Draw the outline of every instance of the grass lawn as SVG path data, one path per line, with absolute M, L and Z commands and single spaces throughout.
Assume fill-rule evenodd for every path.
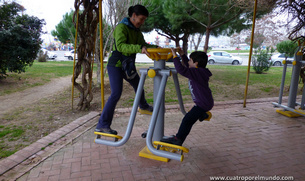
M 24 73 L 19 74 L 15 73 L 8 73 L 9 76 L 6 79 L 0 80 L 1 88 L 0 92 L 0 96 L 24 90 L 28 88 L 37 86 L 42 85 L 50 81 L 51 79 L 65 76 L 72 75 L 73 67 L 73 62 L 67 61 L 66 63 L 65 61 L 59 62 L 54 61 L 44 62 L 39 62 L 35 61 L 33 65 L 31 67 L 27 67 L 26 72 Z

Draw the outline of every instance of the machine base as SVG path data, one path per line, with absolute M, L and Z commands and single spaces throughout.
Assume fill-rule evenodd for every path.
M 168 158 L 157 156 L 151 153 L 146 145 L 139 153 L 139 156 L 142 157 L 152 159 L 159 161 L 167 162 L 171 159 Z
M 301 117 L 302 115 L 295 113 L 291 111 L 277 110 L 276 111 L 276 112 L 288 117 L 292 118 L 297 117 Z

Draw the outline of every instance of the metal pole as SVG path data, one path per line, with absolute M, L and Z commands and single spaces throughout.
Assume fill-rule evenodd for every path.
M 280 89 L 279 98 L 279 102 L 277 103 L 281 104 L 282 103 L 282 99 L 284 87 L 286 74 L 287 66 L 287 62 L 286 61 L 284 62 L 283 71 L 282 80 Z
M 185 111 L 182 97 L 179 83 L 177 72 L 175 68 L 172 68 L 171 70 L 173 77 L 174 82 L 177 95 L 180 108 L 180 109 L 184 116 L 186 113 L 186 111 Z
M 104 74 L 103 57 L 103 34 L 102 17 L 102 0 L 99 0 L 99 20 L 100 36 L 100 68 L 101 84 L 101 112 L 103 109 L 105 104 L 104 99 Z
M 245 109 L 246 105 L 246 100 L 248 89 L 249 76 L 250 68 L 252 53 L 253 46 L 254 32 L 255 27 L 256 15 L 257 4 L 257 0 L 255 0 L 254 10 L 253 15 L 253 21 L 252 30 L 251 41 L 250 50 L 248 64 L 247 76 L 246 83 L 244 98 L 243 108 L 244 107 Z
M 174 153 L 166 151 L 161 150 L 157 150 L 153 145 L 152 142 L 157 140 L 154 140 L 158 137 L 157 142 L 159 138 L 161 136 L 156 134 L 156 131 L 158 131 L 162 125 L 164 120 L 157 120 L 159 114 L 162 109 L 161 103 L 165 100 L 162 94 L 164 92 L 168 76 L 169 76 L 169 72 L 165 71 L 160 72 L 162 77 L 158 88 L 158 93 L 156 98 L 156 102 L 154 102 L 154 109 L 150 123 L 149 128 L 147 133 L 146 142 L 148 148 L 151 153 L 158 156 L 176 160 L 181 161 L 183 160 L 183 155 L 181 155 Z
M 289 92 L 288 100 L 288 104 L 287 106 L 294 109 L 296 105 L 296 98 L 298 90 L 298 86 L 299 76 L 301 68 L 302 63 L 301 56 L 302 58 L 301 54 L 299 57 L 299 49 L 294 58 L 293 64 L 293 68 L 291 78 L 291 82 Z
M 161 73 L 162 70 L 165 70 L 165 60 L 157 60 L 159 61 L 154 61 L 154 68 L 159 70 L 157 74 L 154 78 L 154 111 L 158 112 L 157 116 L 157 123 L 155 127 L 154 128 L 153 137 L 153 141 L 159 141 L 164 135 L 164 119 L 165 107 L 165 103 L 164 99 L 165 89 L 161 89 L 161 81 L 163 80 L 163 76 Z M 159 99 L 161 99 L 160 103 L 157 103 L 158 96 L 162 97 Z M 155 108 L 156 106 L 157 110 L 159 105 L 159 110 L 157 111 Z M 165 81 L 165 85 L 166 87 L 166 83 Z

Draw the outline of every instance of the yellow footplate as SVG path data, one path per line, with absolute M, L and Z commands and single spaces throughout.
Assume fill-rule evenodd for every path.
M 291 111 L 280 110 L 276 110 L 276 112 L 288 117 L 292 118 L 297 117 L 303 116 L 301 115 Z
M 158 141 L 154 141 L 153 143 L 157 148 L 157 150 L 162 150 L 175 153 L 178 152 L 182 155 L 181 160 L 182 163 L 184 157 L 183 155 L 183 152 L 188 153 L 189 151 L 189 149 L 182 146 L 180 146 L 176 145 L 163 142 Z
M 96 139 L 101 139 L 101 135 L 102 136 L 110 138 L 114 138 L 115 143 L 117 141 L 119 141 L 117 140 L 124 138 L 122 136 L 111 134 L 99 132 L 94 132 L 95 135 L 97 135 Z
M 152 115 L 152 112 L 149 112 L 151 111 L 139 109 L 139 112 L 142 114 Z

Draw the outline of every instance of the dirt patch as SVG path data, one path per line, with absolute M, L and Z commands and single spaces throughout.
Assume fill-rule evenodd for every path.
M 38 101 L 44 98 L 51 97 L 49 96 L 55 95 L 59 92 L 62 91 L 71 85 L 71 76 L 67 76 L 69 77 L 62 77 L 52 81 L 51 82 L 44 85 L 31 88 L 18 92 L 3 96 L 0 96 L 0 115 L 2 115 L 7 112 L 18 108 L 29 104 L 34 104 Z
M 25 147 L 31 144 L 39 139 L 68 124 L 80 117 L 87 114 L 91 111 L 101 112 L 101 94 L 100 87 L 93 86 L 93 90 L 94 98 L 91 104 L 90 110 L 80 111 L 76 110 L 72 110 L 71 101 L 71 76 L 51 80 L 53 81 L 42 86 L 38 86 L 34 88 L 30 88 L 23 91 L 14 93 L 4 96 L 0 96 L 0 133 L 7 133 L 3 135 L 0 134 L 1 139 L 0 144 L 0 159 L 4 158 Z M 133 99 L 135 95 L 133 88 L 125 81 L 124 82 L 123 93 L 120 100 L 117 105 L 117 108 L 124 107 L 132 105 Z M 104 91 L 105 95 L 105 103 L 110 95 L 110 87 L 108 79 L 105 79 Z M 78 107 L 77 106 L 79 92 L 75 89 L 74 94 L 74 108 Z M 17 130 L 19 134 L 16 135 Z

